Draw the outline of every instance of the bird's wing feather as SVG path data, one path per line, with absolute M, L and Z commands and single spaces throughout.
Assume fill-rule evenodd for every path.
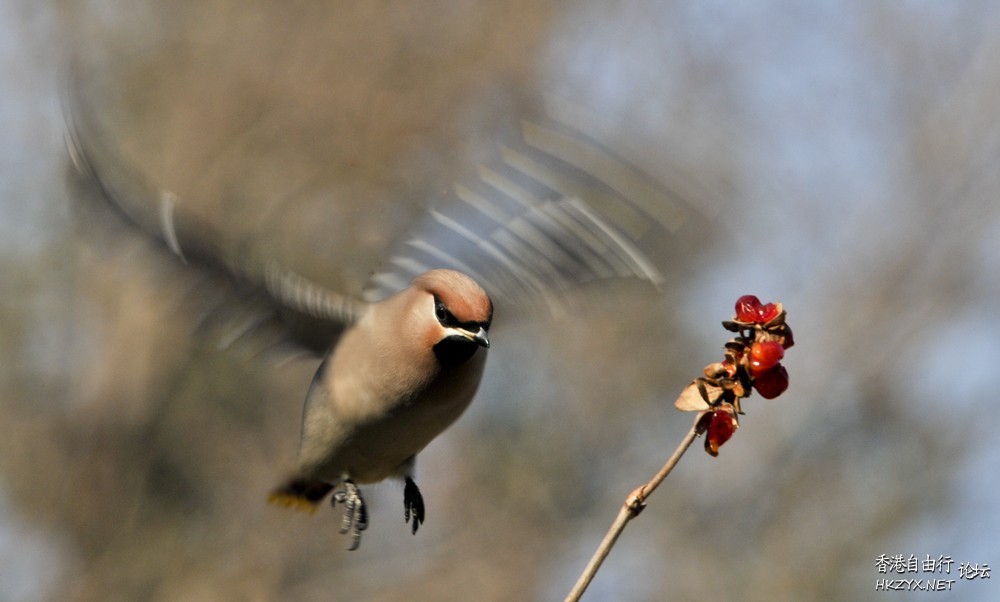
M 657 288 L 665 277 L 646 249 L 660 245 L 665 237 L 696 215 L 710 213 L 710 208 L 689 205 L 663 184 L 599 142 L 603 137 L 595 121 L 577 111 L 575 119 L 544 118 L 521 122 L 519 138 L 513 143 L 499 146 L 492 160 L 478 167 L 474 181 L 455 185 L 452 192 L 400 243 L 379 272 L 374 275 L 365 296 L 375 300 L 402 289 L 417 274 L 437 266 L 458 269 L 477 279 L 498 301 L 522 306 L 543 305 L 558 312 L 570 290 L 589 282 L 611 278 L 625 278 L 647 282 Z
M 472 180 L 454 186 L 450 196 L 428 210 L 426 218 L 402 238 L 370 281 L 364 300 L 373 302 L 405 288 L 416 275 L 433 268 L 446 267 L 463 271 L 479 281 L 497 302 L 529 309 L 541 306 L 561 314 L 571 291 L 591 282 L 613 278 L 643 281 L 657 288 L 666 280 L 661 267 L 651 257 L 664 257 L 664 242 L 692 217 L 711 215 L 711 206 L 693 204 L 629 160 L 610 141 L 616 138 L 605 123 L 574 104 L 559 102 L 548 115 L 521 122 L 517 138 L 497 146 L 492 159 L 479 166 Z M 204 222 L 183 216 L 183 206 L 170 192 L 157 188 L 119 157 L 91 116 L 82 114 L 82 103 L 72 102 L 67 111 L 70 152 L 78 171 L 96 183 L 107 200 L 133 223 L 161 242 L 183 261 L 211 266 L 261 290 L 292 321 L 309 325 L 301 332 L 316 332 L 316 325 L 353 323 L 366 304 L 331 291 L 246 249 L 223 246 Z M 318 344 L 306 341 L 308 348 L 319 348 Z
M 337 332 L 358 318 L 366 306 L 364 302 L 334 292 L 268 259 L 260 257 L 251 249 L 225 248 L 217 242 L 222 240 L 197 219 L 185 219 L 175 195 L 156 186 L 129 163 L 106 138 L 106 130 L 96 123 L 96 117 L 86 112 L 86 105 L 70 95 L 63 104 L 67 127 L 66 144 L 76 173 L 84 185 L 91 187 L 112 210 L 149 236 L 159 241 L 183 262 L 223 275 L 232 280 L 242 295 L 253 297 L 288 325 L 292 341 L 312 352 L 322 354 L 328 349 Z

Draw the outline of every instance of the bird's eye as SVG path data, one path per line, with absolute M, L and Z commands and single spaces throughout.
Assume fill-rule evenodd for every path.
M 448 322 L 451 316 L 449 311 L 441 301 L 437 300 L 435 302 L 435 313 L 437 320 L 443 324 Z

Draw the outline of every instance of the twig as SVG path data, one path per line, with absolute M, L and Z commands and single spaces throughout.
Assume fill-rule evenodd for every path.
M 585 569 L 567 597 L 565 602 L 578 602 L 628 523 L 644 509 L 645 501 L 669 474 L 683 455 L 700 433 L 698 426 L 705 412 L 699 412 L 696 416 L 692 427 L 671 456 L 664 465 L 648 482 L 634 490 L 626 499 L 616 518 Z
M 578 602 L 628 523 L 644 509 L 646 500 L 669 474 L 697 436 L 707 431 L 705 451 L 715 457 L 721 445 L 728 441 L 739 427 L 738 415 L 743 414 L 740 401 L 755 391 L 766 399 L 772 399 L 782 394 L 788 387 L 788 372 L 780 363 L 786 349 L 795 345 L 792 332 L 786 321 L 786 313 L 781 302 L 762 304 L 756 296 L 744 295 L 737 300 L 734 318 L 721 323 L 725 329 L 738 335 L 725 343 L 725 360 L 710 364 L 703 369 L 704 377 L 698 377 L 683 389 L 674 404 L 680 411 L 697 412 L 691 429 L 659 472 L 646 483 L 629 494 L 609 530 L 565 601 Z

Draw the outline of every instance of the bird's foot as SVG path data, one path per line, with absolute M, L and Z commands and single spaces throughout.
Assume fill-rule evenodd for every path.
M 343 490 L 335 492 L 331 500 L 333 506 L 341 502 L 345 507 L 342 525 L 339 532 L 343 534 L 349 534 L 351 538 L 350 550 L 356 550 L 360 544 L 361 534 L 368 526 L 368 513 L 366 504 L 357 485 L 351 480 L 342 481 Z
M 424 521 L 425 511 L 424 501 L 419 489 L 411 477 L 406 477 L 404 489 L 404 518 L 405 522 L 410 523 L 410 519 L 412 514 L 412 533 L 415 534 L 420 526 Z

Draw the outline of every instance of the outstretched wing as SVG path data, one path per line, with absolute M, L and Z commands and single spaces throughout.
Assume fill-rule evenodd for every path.
M 519 138 L 513 143 L 499 146 L 492 160 L 478 167 L 475 181 L 455 185 L 451 193 L 400 243 L 365 292 L 369 299 L 378 299 L 403 288 L 415 275 L 435 267 L 448 267 L 466 272 L 478 280 L 497 301 L 524 307 L 541 301 L 552 311 L 559 311 L 568 292 L 582 284 L 610 278 L 637 279 L 658 287 L 665 281 L 663 275 L 646 250 L 661 245 L 665 236 L 703 209 L 687 205 L 662 184 L 602 144 L 599 124 L 578 108 L 563 103 L 560 113 L 540 120 L 521 122 Z
M 84 185 L 92 187 L 110 208 L 151 237 L 160 241 L 182 261 L 214 272 L 231 280 L 243 297 L 253 297 L 264 309 L 258 319 L 248 322 L 253 326 L 276 316 L 286 325 L 290 339 L 305 349 L 318 354 L 325 353 L 340 330 L 357 319 L 366 306 L 364 302 L 331 291 L 249 249 L 225 247 L 217 242 L 223 239 L 197 219 L 180 217 L 181 206 L 172 192 L 156 187 L 123 157 L 97 122 L 97 117 L 87 112 L 84 103 L 70 97 L 63 103 L 67 126 L 66 143 L 75 171 Z
M 479 166 L 472 181 L 455 185 L 450 195 L 428 211 L 425 219 L 400 240 L 365 290 L 365 300 L 374 302 L 406 287 L 414 276 L 432 268 L 451 267 L 476 278 L 499 304 L 525 309 L 541 306 L 560 314 L 571 292 L 588 283 L 613 278 L 638 280 L 659 288 L 666 278 L 651 257 L 665 257 L 664 242 L 693 216 L 711 214 L 711 207 L 692 205 L 630 160 L 614 144 L 615 132 L 581 107 L 564 102 L 549 102 L 550 114 L 521 122 L 516 139 L 497 146 L 492 159 Z M 172 193 L 154 186 L 133 169 L 104 136 L 93 115 L 85 114 L 81 102 L 67 107 L 70 152 L 76 168 L 100 189 L 104 197 L 133 223 L 162 242 L 182 261 L 206 265 L 228 274 L 241 283 L 259 290 L 293 327 L 294 339 L 316 352 L 326 349 L 332 339 L 330 327 L 352 322 L 364 308 L 364 303 L 326 289 L 245 247 L 220 244 L 225 238 L 194 217 L 179 215 L 184 207 Z

